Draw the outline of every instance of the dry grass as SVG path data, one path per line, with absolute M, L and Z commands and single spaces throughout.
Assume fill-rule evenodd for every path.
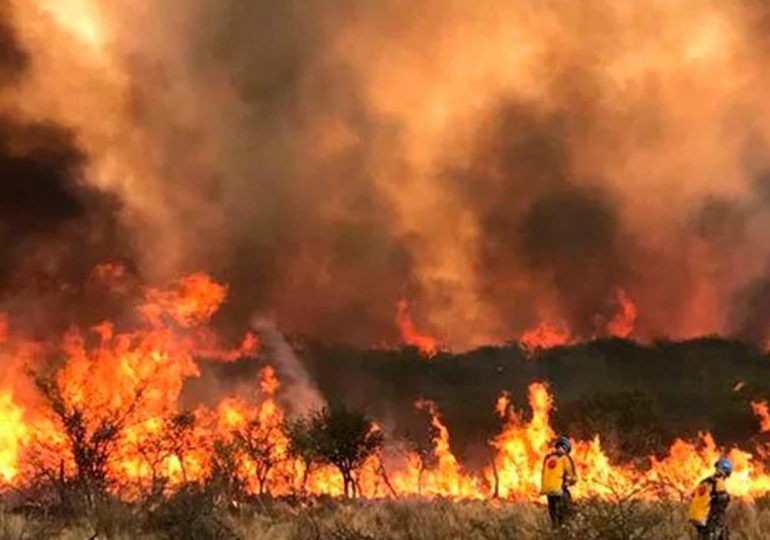
M 40 515 L 28 516 L 8 510 L 0 512 L 0 540 L 84 540 L 88 539 L 133 540 L 452 540 L 684 540 L 692 538 L 681 504 L 631 502 L 615 504 L 583 502 L 569 529 L 556 534 L 549 527 L 543 505 L 493 502 L 461 502 L 408 500 L 373 502 L 348 502 L 317 500 L 310 507 L 293 505 L 278 501 L 259 502 L 226 511 L 201 501 L 198 507 L 195 494 L 151 510 L 113 504 L 100 515 L 70 519 Z M 756 504 L 734 503 L 730 509 L 731 540 L 770 540 L 770 504 L 760 502 Z

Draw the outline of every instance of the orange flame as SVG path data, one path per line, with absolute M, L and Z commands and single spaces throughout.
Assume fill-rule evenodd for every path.
M 173 287 L 166 289 L 147 289 L 145 304 L 139 307 L 139 312 L 147 321 L 156 326 L 160 326 L 164 317 L 184 327 L 190 327 L 207 322 L 219 308 L 226 296 L 227 288 L 215 282 L 208 276 L 202 273 L 195 273 L 182 278 L 175 283 Z
M 23 410 L 14 403 L 12 394 L 3 391 L 0 395 L 0 480 L 7 483 L 12 482 L 18 474 L 18 461 L 20 448 L 26 441 L 28 437 L 28 430 L 23 420 Z
M 477 479 L 465 474 L 458 460 L 451 451 L 449 430 L 443 422 L 434 403 L 430 401 L 421 401 L 417 403 L 417 408 L 427 410 L 431 418 L 431 425 L 434 431 L 433 442 L 433 453 L 437 463 L 435 468 L 422 472 L 420 480 L 419 492 L 424 495 L 460 498 L 479 498 L 482 494 Z M 404 483 L 400 479 L 399 484 Z
M 553 325 L 546 322 L 542 322 L 536 327 L 525 332 L 521 337 L 519 341 L 522 347 L 526 350 L 531 352 L 566 345 L 572 341 L 571 332 L 563 325 Z
M 421 354 L 429 358 L 433 357 L 439 352 L 439 343 L 437 339 L 428 335 L 419 332 L 411 318 L 409 304 L 406 300 L 402 300 L 397 303 L 396 324 L 399 330 L 402 342 L 417 347 Z
M 758 418 L 760 422 L 760 428 L 762 433 L 770 432 L 770 409 L 767 402 L 752 402 L 751 406 L 755 414 Z
M 72 329 L 57 342 L 30 345 L 7 331 L 2 347 L 17 362 L 36 366 L 55 349 L 65 360 L 52 383 L 61 395 L 63 410 L 77 412 L 87 435 L 99 432 L 107 418 L 122 418 L 107 468 L 109 484 L 115 493 L 129 499 L 160 488 L 165 494 L 187 482 L 202 482 L 225 469 L 231 480 L 239 482 L 248 492 L 284 495 L 301 492 L 339 496 L 343 493 L 342 479 L 336 470 L 327 466 L 311 468 L 289 455 L 284 412 L 277 399 L 281 384 L 271 366 L 263 368 L 252 399 L 228 397 L 212 408 L 202 406 L 192 411 L 179 410 L 179 398 L 186 378 L 198 376 L 200 358 L 209 358 L 218 340 L 207 325 L 223 300 L 227 288 L 200 274 L 181 279 L 166 289 L 148 289 L 137 309 L 142 316 L 138 327 L 125 331 L 106 321 L 88 332 Z M 491 464 L 480 474 L 470 473 L 452 451 L 450 430 L 434 402 L 424 401 L 417 405 L 428 412 L 433 434 L 429 460 L 414 452 L 370 456 L 355 478 L 360 494 L 374 498 L 407 495 L 475 499 L 497 496 L 513 500 L 536 500 L 539 496 L 541 464 L 555 436 L 550 420 L 555 400 L 544 383 L 536 382 L 529 386 L 529 414 L 514 410 L 509 394 L 501 395 L 494 407 L 504 422 L 503 430 L 490 442 Z M 574 496 L 606 498 L 643 488 L 642 497 L 681 498 L 712 469 L 714 461 L 724 452 L 735 462 L 735 472 L 727 483 L 732 493 L 742 497 L 756 497 L 770 491 L 770 478 L 761 461 L 743 449 L 721 449 L 710 434 L 704 433 L 696 442 L 677 440 L 664 458 L 645 457 L 632 464 L 613 463 L 604 452 L 599 438 L 572 441 L 579 479 Z M 74 476 L 76 465 L 63 423 L 28 387 L 11 376 L 0 387 L 0 480 L 7 485 L 22 485 L 46 467 Z M 753 403 L 763 431 L 770 429 L 770 415 L 766 403 Z M 249 333 L 237 350 L 254 350 L 259 339 Z M 766 455 L 767 448 L 758 448 L 758 455 Z
M 631 299 L 624 290 L 618 289 L 616 293 L 619 310 L 614 317 L 607 325 L 607 333 L 612 336 L 620 338 L 628 338 L 633 334 L 638 313 L 638 309 Z
M 510 405 L 507 399 L 503 402 L 498 401 L 498 413 L 509 418 L 504 430 L 492 443 L 497 452 L 495 463 L 499 479 L 498 494 L 505 498 L 529 498 L 539 492 L 540 464 L 547 451 L 554 434 L 549 422 L 553 401 L 545 385 L 537 383 L 530 386 L 529 402 L 532 412 L 532 419 L 527 423 L 522 422 L 520 416 L 510 409 Z

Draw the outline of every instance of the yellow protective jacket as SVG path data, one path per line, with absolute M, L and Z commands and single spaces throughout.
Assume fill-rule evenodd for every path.
M 712 512 L 721 510 L 729 499 L 726 488 L 724 479 L 714 476 L 705 479 L 699 483 L 694 492 L 690 505 L 688 515 L 689 520 L 696 525 L 702 526 L 706 526 L 710 519 L 713 519 Z
M 541 487 L 541 494 L 549 496 L 563 496 L 566 488 L 575 484 L 577 480 L 577 475 L 575 466 L 571 457 L 566 454 L 562 455 L 552 452 L 546 456 L 543 463 Z

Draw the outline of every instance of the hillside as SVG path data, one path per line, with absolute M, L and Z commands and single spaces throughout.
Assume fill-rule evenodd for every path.
M 528 384 L 534 381 L 548 381 L 556 398 L 554 426 L 574 436 L 586 437 L 599 432 L 618 457 L 632 458 L 636 452 L 662 451 L 675 437 L 694 437 L 701 431 L 710 430 L 721 444 L 745 442 L 758 434 L 758 424 L 749 403 L 770 396 L 770 360 L 754 348 L 739 342 L 710 337 L 682 342 L 663 341 L 648 345 L 617 339 L 560 347 L 529 357 L 516 344 L 482 348 L 462 354 L 443 353 L 428 361 L 415 350 L 366 350 L 316 344 L 307 345 L 302 356 L 312 376 L 328 399 L 341 399 L 365 409 L 398 433 L 418 438 L 428 424 L 424 413 L 413 407 L 418 398 L 436 401 L 450 428 L 454 446 L 460 453 L 473 454 L 478 445 L 495 434 L 499 426 L 494 410 L 495 401 L 502 392 L 510 392 L 515 405 L 526 406 Z

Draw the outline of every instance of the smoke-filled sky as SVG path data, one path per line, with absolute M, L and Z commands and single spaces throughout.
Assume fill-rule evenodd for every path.
M 71 0 L 0 0 L 0 294 L 4 309 L 21 313 L 49 282 L 79 283 L 99 261 L 120 259 L 150 283 L 202 269 L 231 285 L 226 317 L 245 322 L 254 314 L 273 319 L 283 331 L 363 345 L 396 342 L 395 308 L 401 298 L 410 302 L 415 326 L 457 350 L 514 339 L 541 322 L 568 326 L 576 336 L 591 337 L 616 311 L 620 289 L 638 305 L 637 338 L 724 333 L 760 342 L 770 336 L 770 8 L 764 0 L 647 0 L 638 2 L 550 0 L 336 0 L 193 0 L 182 2 Z

